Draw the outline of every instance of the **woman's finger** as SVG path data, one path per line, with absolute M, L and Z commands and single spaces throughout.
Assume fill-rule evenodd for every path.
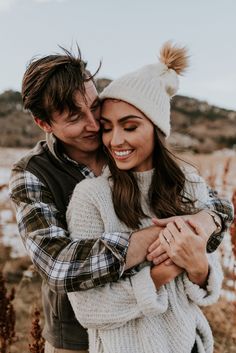
M 179 235 L 179 230 L 174 222 L 170 222 L 170 224 L 169 222 L 166 228 L 168 229 L 172 236 L 175 242 L 176 239 L 178 239 Z
M 159 235 L 160 242 L 164 250 L 168 253 L 168 252 L 170 249 L 170 243 L 168 243 L 163 233 L 163 231 L 161 231 Z
M 195 235 L 194 231 L 191 229 L 181 217 L 179 217 L 179 218 L 175 220 L 175 223 L 179 232 L 182 236 L 187 235 Z
M 162 232 L 164 237 L 165 237 L 166 240 L 169 245 L 173 242 L 175 241 L 175 240 L 172 234 L 168 228 L 166 227 Z

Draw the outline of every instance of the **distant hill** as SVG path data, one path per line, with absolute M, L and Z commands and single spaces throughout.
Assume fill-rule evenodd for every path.
M 196 99 L 182 96 L 175 96 L 171 102 L 172 110 L 171 118 L 172 124 L 172 133 L 169 139 L 170 144 L 179 147 L 180 151 L 187 150 L 204 153 L 211 152 L 218 149 L 227 148 L 236 148 L 236 112 L 209 105 L 207 102 L 200 101 Z M 21 96 L 19 92 L 11 91 L 7 91 L 0 95 L 0 146 L 4 147 L 32 147 L 40 139 L 44 139 L 44 134 L 34 123 L 32 118 L 28 112 L 24 111 L 21 100 Z M 98 91 L 100 92 L 111 81 L 107 79 L 98 79 L 97 82 Z

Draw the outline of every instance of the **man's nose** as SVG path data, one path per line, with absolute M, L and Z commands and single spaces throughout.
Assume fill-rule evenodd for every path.
M 97 131 L 95 132 L 99 131 L 100 127 L 100 123 L 99 122 L 95 117 L 91 111 L 89 110 L 87 113 L 86 120 L 87 124 L 86 125 L 86 129 L 90 131 Z

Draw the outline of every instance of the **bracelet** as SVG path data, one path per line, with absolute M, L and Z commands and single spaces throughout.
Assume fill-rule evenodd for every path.
M 222 226 L 220 218 L 217 214 L 214 213 L 216 212 L 209 210 L 205 210 L 206 212 L 207 213 L 212 217 L 213 221 L 216 226 L 216 230 L 212 233 L 212 235 L 220 233 L 221 229 L 222 231 Z

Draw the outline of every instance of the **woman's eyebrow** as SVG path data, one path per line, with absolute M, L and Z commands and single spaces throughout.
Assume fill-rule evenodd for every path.
M 129 116 L 125 116 L 119 119 L 118 118 L 118 122 L 122 122 L 120 123 L 127 121 L 125 120 L 134 119 L 138 119 L 142 120 L 143 118 L 139 116 L 133 115 L 127 115 Z M 111 122 L 110 121 L 109 119 L 102 116 L 101 115 L 101 120 L 103 120 L 107 122 Z

